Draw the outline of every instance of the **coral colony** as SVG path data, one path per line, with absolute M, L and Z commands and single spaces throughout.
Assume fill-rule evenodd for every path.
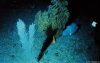
M 32 46 L 34 42 L 35 24 L 32 24 L 29 26 L 29 31 L 28 32 L 26 32 L 26 26 L 25 26 L 25 23 L 21 19 L 18 19 L 17 25 L 16 26 L 17 26 L 18 37 L 19 36 L 21 44 L 22 43 L 22 49 L 24 51 L 23 54 L 25 56 L 26 60 L 27 60 L 26 63 L 32 63 L 33 60 L 32 60 L 33 58 L 32 58 L 32 50 L 31 50 L 32 49 Z M 27 62 L 28 61 L 28 62 Z
M 47 30 L 50 26 L 52 31 L 57 30 L 55 34 L 53 32 L 50 32 L 55 35 L 50 36 L 51 38 L 52 44 L 53 42 L 54 44 L 56 40 L 54 39 L 56 38 L 60 36 L 62 35 L 60 34 L 64 35 L 62 36 L 71 35 L 77 31 L 78 27 L 76 23 L 73 23 L 66 27 L 66 28 L 63 32 L 63 28 L 64 29 L 66 24 L 68 21 L 69 15 L 70 15 L 66 6 L 68 5 L 68 2 L 66 0 L 62 1 L 58 0 L 53 0 L 50 2 L 53 4 L 48 6 L 48 10 L 46 11 L 38 11 L 36 15 L 35 14 L 35 18 L 34 23 L 33 22 L 30 26 L 29 24 L 29 29 L 30 30 L 26 31 L 26 26 L 24 22 L 20 19 L 18 19 L 17 23 L 16 27 L 17 25 L 17 30 L 19 38 L 20 38 L 20 42 L 22 43 L 22 47 L 24 51 L 23 54 L 26 54 L 26 57 L 30 58 L 28 57 L 32 58 L 31 55 L 32 57 L 31 49 L 35 39 L 34 34 L 35 36 L 35 31 L 37 30 L 39 32 L 45 32 L 49 30 Z M 42 53 L 46 52 L 45 51 L 41 51 L 40 56 L 41 54 L 43 55 Z M 46 39 L 48 41 L 50 38 Z M 49 47 L 50 44 L 47 43 Z M 47 49 L 44 45 L 43 48 L 46 48 Z M 37 27 L 37 29 L 34 28 Z M 48 35 L 47 37 L 49 37 Z M 42 56 L 41 57 L 42 59 Z
M 53 4 L 48 6 L 48 10 L 46 11 L 38 11 L 36 15 L 35 16 L 34 24 L 29 25 L 29 29 L 27 33 L 26 28 L 26 27 L 24 22 L 20 19 L 18 19 L 17 23 L 16 27 L 17 25 L 17 30 L 19 38 L 20 38 L 20 42 L 22 43 L 22 47 L 24 50 L 24 54 L 31 54 L 31 49 L 34 42 L 34 38 L 35 40 L 34 36 L 35 30 L 36 32 L 35 25 L 37 27 L 37 31 L 40 32 L 46 32 L 49 26 L 51 26 L 51 30 L 53 30 L 57 29 L 57 34 L 56 32 L 54 36 L 53 34 L 51 38 L 53 39 L 51 41 L 55 42 L 55 38 L 59 37 L 62 33 L 64 28 L 65 28 L 65 24 L 68 22 L 69 14 L 68 10 L 66 6 L 68 5 L 68 2 L 65 0 L 64 1 L 58 0 L 52 0 L 51 3 Z M 64 34 L 67 33 L 69 33 L 71 34 L 73 30 L 69 31 L 69 30 L 68 28 L 68 32 L 66 30 Z M 74 27 L 75 29 L 76 25 L 75 24 L 75 28 L 72 23 L 71 27 Z M 25 57 L 30 57 L 28 55 Z

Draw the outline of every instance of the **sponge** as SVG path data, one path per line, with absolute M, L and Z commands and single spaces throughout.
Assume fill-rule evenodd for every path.
M 76 23 L 72 23 L 68 26 L 67 26 L 65 30 L 63 31 L 62 36 L 71 35 L 75 33 L 78 29 L 78 25 Z

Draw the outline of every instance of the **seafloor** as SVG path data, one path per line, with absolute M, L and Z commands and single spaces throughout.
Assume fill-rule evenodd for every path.
M 25 54 L 21 53 L 24 51 L 21 48 L 21 43 L 19 41 L 18 34 L 17 36 L 16 24 L 12 24 L 12 26 L 15 28 L 13 30 L 9 28 L 10 28 L 11 24 L 9 24 L 9 27 L 7 28 L 7 25 L 4 29 L 0 30 L 0 63 L 86 63 L 87 61 L 91 61 L 98 60 L 98 48 L 93 44 L 95 43 L 94 40 L 94 34 L 93 37 L 90 31 L 91 31 L 90 25 L 87 22 L 87 24 L 83 22 L 82 24 L 81 22 L 81 26 L 80 28 L 75 34 L 67 36 L 60 36 L 60 37 L 56 39 L 56 43 L 52 43 L 45 52 L 41 60 L 39 61 L 41 62 L 37 62 L 37 60 L 38 54 L 39 54 L 42 47 L 43 43 L 46 38 L 46 37 L 44 33 L 35 32 L 35 36 L 34 38 L 35 40 L 33 44 L 32 50 L 32 54 L 28 57 L 26 57 L 30 54 Z M 12 16 L 15 17 L 13 15 L 11 16 L 10 16 L 8 20 L 6 18 L 7 22 L 11 17 L 12 19 Z M 32 18 L 30 17 L 25 17 L 24 15 L 25 19 L 28 18 Z M 5 29 L 7 29 L 9 29 L 9 30 L 10 31 L 5 31 Z M 17 19 L 13 18 L 13 20 L 15 20 Z M 29 20 L 29 21 L 33 21 L 31 20 L 33 19 Z M 17 16 L 16 14 L 15 18 Z M 77 22 L 75 23 L 80 23 L 78 22 Z M 23 16 L 22 18 L 24 19 Z M 29 16 L 28 14 L 27 16 Z M 20 17 L 19 15 L 18 17 Z M 27 23 L 26 25 L 28 25 Z

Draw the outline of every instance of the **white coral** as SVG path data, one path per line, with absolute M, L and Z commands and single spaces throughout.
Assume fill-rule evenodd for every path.
M 20 38 L 20 42 L 22 43 L 22 50 L 24 50 L 19 53 L 21 53 L 20 57 L 21 55 L 22 61 L 24 63 L 33 63 L 33 58 L 32 55 L 33 57 L 32 53 L 32 49 L 31 51 L 32 47 L 32 46 L 34 42 L 34 38 L 35 28 L 35 24 L 31 24 L 29 27 L 29 31 L 27 33 L 26 30 L 25 23 L 20 19 L 19 19 L 16 26 L 17 26 L 17 30 L 19 38 Z
M 28 40 L 27 34 L 25 28 L 26 30 L 25 23 L 20 19 L 18 19 L 17 25 L 17 29 L 18 35 L 22 44 L 22 47 L 25 48 L 27 47 L 27 44 L 25 44 L 29 41 Z

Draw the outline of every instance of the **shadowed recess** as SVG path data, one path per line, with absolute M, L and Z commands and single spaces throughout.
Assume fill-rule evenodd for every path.
M 38 59 L 39 62 L 42 58 L 46 50 L 50 45 L 52 43 L 53 37 L 56 33 L 57 31 L 57 29 L 53 30 L 51 26 L 47 28 L 46 33 L 47 37 L 43 44 L 42 48 L 39 55 L 37 59 Z

